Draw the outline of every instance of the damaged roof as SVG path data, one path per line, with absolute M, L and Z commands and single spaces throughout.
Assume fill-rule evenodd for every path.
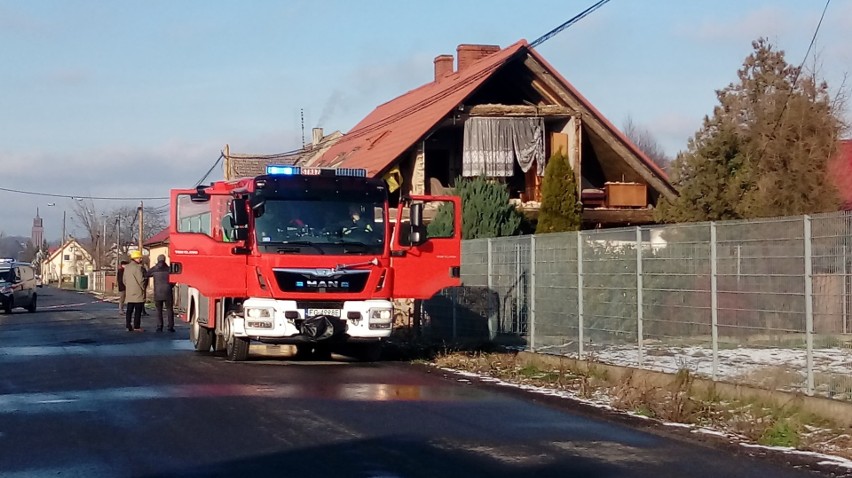
M 601 134 L 612 138 L 630 158 L 623 158 L 634 168 L 644 169 L 647 176 L 660 192 L 669 197 L 675 196 L 676 192 L 662 169 L 649 158 L 604 116 L 523 39 L 512 45 L 481 58 L 460 71 L 456 71 L 404 94 L 377 107 L 317 160 L 315 166 L 361 168 L 366 169 L 369 176 L 377 176 L 387 171 L 407 150 L 424 137 L 489 79 L 514 58 L 530 58 L 539 65 L 543 71 L 532 74 L 547 76 L 565 92 L 560 99 L 583 115 L 585 125 L 590 126 L 598 138 Z

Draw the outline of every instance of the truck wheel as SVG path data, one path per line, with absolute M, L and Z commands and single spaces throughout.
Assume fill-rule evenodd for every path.
M 213 339 L 213 331 L 205 327 L 201 326 L 198 322 L 197 317 L 192 317 L 191 320 L 192 320 L 190 328 L 190 340 L 197 352 L 209 352 L 211 348 Z
M 233 333 L 233 329 L 232 325 L 233 321 L 232 316 L 225 319 L 224 325 L 226 330 L 224 331 L 226 354 L 227 359 L 231 361 L 245 361 L 248 357 L 250 339 L 239 337 L 235 337 Z
M 214 334 L 213 349 L 213 353 L 217 355 L 226 355 L 226 340 L 225 336 L 218 334 Z
M 35 313 L 37 309 L 37 294 L 33 294 L 32 296 L 31 303 L 27 306 L 27 311 L 31 313 Z

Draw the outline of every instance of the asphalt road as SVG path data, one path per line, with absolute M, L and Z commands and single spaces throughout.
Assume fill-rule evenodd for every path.
M 187 326 L 179 322 L 177 333 L 154 333 L 153 317 L 143 318 L 144 333 L 127 332 L 114 304 L 102 303 L 85 294 L 42 288 L 39 313 L 31 314 L 19 309 L 11 315 L 0 315 L 0 477 L 200 476 L 406 477 L 726 477 L 730 476 L 779 477 L 817 476 L 813 472 L 772 456 L 755 457 L 693 442 L 677 434 L 633 427 L 571 407 L 464 381 L 439 371 L 402 363 L 297 362 L 265 347 L 254 349 L 252 361 L 232 364 L 218 356 L 195 354 L 189 346 Z

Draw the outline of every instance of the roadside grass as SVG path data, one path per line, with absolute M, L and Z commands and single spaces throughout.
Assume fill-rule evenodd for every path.
M 658 420 L 691 425 L 723 432 L 735 439 L 768 446 L 785 447 L 834 455 L 852 459 L 852 431 L 828 419 L 803 412 L 794 399 L 782 406 L 755 400 L 725 399 L 712 388 L 693 387 L 694 375 L 688 368 L 682 367 L 667 386 L 663 386 L 645 381 L 630 374 L 617 382 L 611 379 L 603 368 L 597 366 L 593 360 L 583 362 L 583 366 L 574 368 L 562 362 L 554 369 L 519 360 L 516 353 L 446 350 L 424 361 L 438 367 L 474 373 L 512 383 L 558 390 L 610 406 L 615 409 Z M 754 377 L 755 381 L 791 383 L 788 370 L 773 370 L 762 377 Z

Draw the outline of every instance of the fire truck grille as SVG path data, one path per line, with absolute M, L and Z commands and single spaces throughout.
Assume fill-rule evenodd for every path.
M 278 285 L 281 290 L 287 292 L 317 293 L 342 292 L 357 293 L 363 291 L 368 280 L 370 271 L 366 270 L 350 270 L 334 271 L 326 269 L 274 269 L 274 274 Z

